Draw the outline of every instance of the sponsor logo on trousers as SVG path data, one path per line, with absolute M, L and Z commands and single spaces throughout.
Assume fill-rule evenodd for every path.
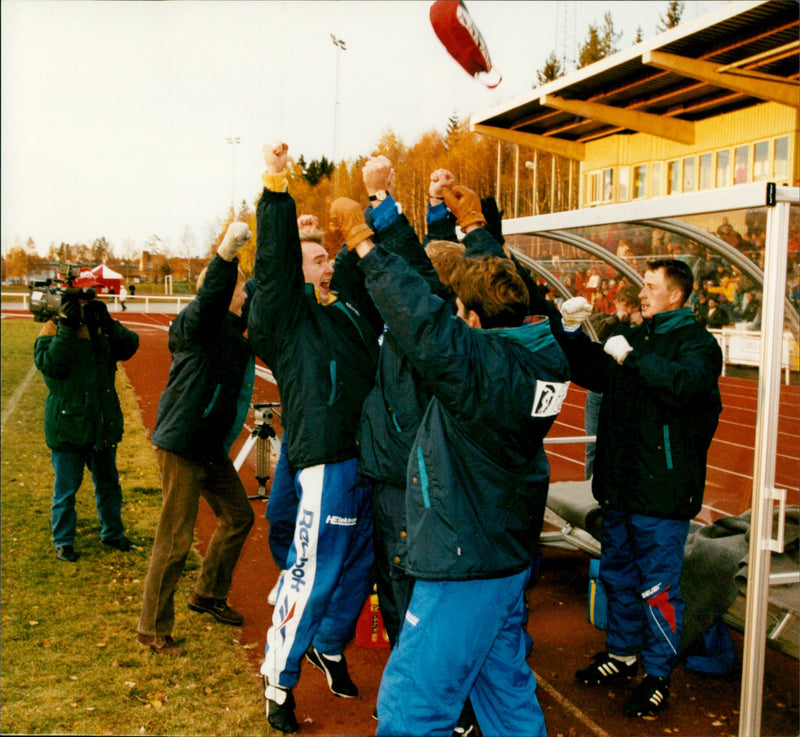
M 308 561 L 307 554 L 310 538 L 310 531 L 313 525 L 315 517 L 314 513 L 309 510 L 303 510 L 301 518 L 298 523 L 298 528 L 296 532 L 296 543 L 299 542 L 299 547 L 297 551 L 297 559 L 290 572 L 292 577 L 291 589 L 299 593 L 306 584 L 305 580 L 306 574 L 305 567 Z

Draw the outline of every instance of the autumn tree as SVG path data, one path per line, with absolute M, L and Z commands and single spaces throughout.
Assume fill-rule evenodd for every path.
M 675 27 L 680 24 L 685 7 L 685 3 L 679 0 L 670 0 L 665 14 L 659 17 L 659 23 L 656 30 L 660 33 Z
M 106 237 L 100 237 L 93 241 L 91 249 L 91 259 L 93 264 L 98 264 L 105 263 L 107 259 L 111 254 L 111 249 Z
M 587 38 L 580 48 L 578 58 L 578 68 L 582 68 L 601 59 L 605 58 L 618 50 L 618 44 L 622 34 L 615 30 L 611 12 L 605 12 L 602 28 L 596 24 L 590 24 Z
M 565 69 L 561 62 L 557 57 L 555 51 L 551 51 L 550 55 L 547 58 L 544 65 L 541 70 L 537 70 L 537 76 L 538 86 L 556 80 L 565 74 Z

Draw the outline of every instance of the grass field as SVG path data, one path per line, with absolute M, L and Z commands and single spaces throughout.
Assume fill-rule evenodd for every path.
M 33 344 L 41 326 L 28 320 L 2 320 L 2 492 L 0 499 L 0 726 L 1 734 L 216 735 L 270 735 L 259 681 L 237 640 L 238 630 L 220 624 L 208 616 L 191 613 L 186 606 L 199 560 L 193 553 L 176 597 L 176 634 L 185 638 L 191 654 L 181 659 L 161 658 L 136 645 L 135 636 L 144 580 L 161 502 L 159 472 L 141 420 L 136 398 L 123 370 L 118 373 L 117 385 L 126 419 L 126 431 L 117 456 L 124 497 L 123 516 L 129 537 L 142 547 L 138 552 L 120 553 L 101 544 L 89 472 L 78 495 L 77 564 L 58 562 L 54 556 L 48 521 L 53 477 L 42 426 L 45 384 L 33 364 Z

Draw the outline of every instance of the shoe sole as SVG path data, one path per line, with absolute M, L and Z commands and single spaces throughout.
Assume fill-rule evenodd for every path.
M 235 626 L 240 626 L 243 624 L 243 620 L 233 620 L 223 617 L 212 609 L 202 607 L 188 602 L 188 608 L 193 611 L 200 613 L 209 613 L 218 621 L 224 624 Z
M 339 697 L 351 699 L 357 698 L 357 694 L 350 694 L 337 692 L 333 687 L 332 677 L 327 669 L 322 665 L 318 663 L 307 653 L 306 653 L 305 657 L 313 666 L 324 674 L 330 690 L 333 694 Z

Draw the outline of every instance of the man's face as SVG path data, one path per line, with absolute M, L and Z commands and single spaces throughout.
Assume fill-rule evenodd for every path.
M 659 313 L 680 308 L 682 294 L 680 289 L 671 288 L 666 281 L 666 275 L 663 267 L 654 271 L 648 270 L 644 276 L 644 283 L 639 295 L 641 303 L 641 312 L 643 317 L 648 319 Z
M 627 323 L 637 325 L 641 323 L 641 316 L 639 306 L 623 301 L 616 300 L 615 307 L 617 316 L 623 323 Z
M 313 285 L 319 294 L 320 300 L 325 304 L 330 298 L 330 282 L 334 270 L 330 264 L 326 250 L 321 245 L 311 241 L 303 241 L 302 246 L 303 260 L 302 265 L 305 282 Z

